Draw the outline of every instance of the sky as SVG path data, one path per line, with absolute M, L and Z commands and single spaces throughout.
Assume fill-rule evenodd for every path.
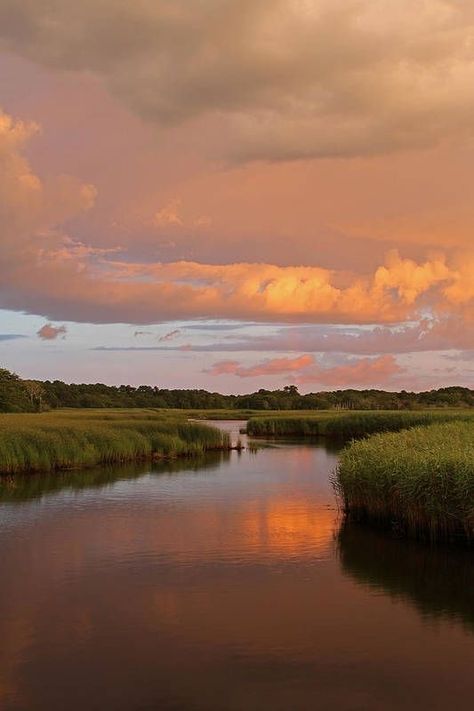
M 474 386 L 474 4 L 467 0 L 159 0 L 0 0 L 0 365 L 29 378 L 194 388 L 236 393 L 296 384 L 302 392 L 350 387 L 421 390 L 453 385 Z

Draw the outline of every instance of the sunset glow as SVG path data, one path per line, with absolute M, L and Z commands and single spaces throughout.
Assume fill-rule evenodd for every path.
M 296 383 L 302 392 L 349 387 L 421 390 L 455 384 L 474 387 L 474 141 L 474 5 L 466 0 L 398 0 L 251 0 L 154 0 L 51 1 L 0 0 L 0 227 L 0 363 L 27 378 L 190 387 L 236 393 Z

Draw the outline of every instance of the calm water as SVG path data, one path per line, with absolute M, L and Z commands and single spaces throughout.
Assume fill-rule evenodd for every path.
M 288 443 L 170 467 L 106 469 L 52 477 L 31 477 L 3 483 L 0 489 L 0 710 L 5 711 L 170 711 L 356 711 L 472 709 L 474 694 L 474 566 L 469 551 L 432 550 L 357 528 L 340 528 L 329 479 L 338 454 L 321 447 Z M 220 423 L 237 431 L 240 423 Z

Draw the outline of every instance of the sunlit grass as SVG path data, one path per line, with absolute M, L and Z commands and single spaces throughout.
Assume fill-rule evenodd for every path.
M 138 459 L 196 455 L 207 451 L 229 448 L 229 435 L 204 424 L 188 423 L 184 414 L 171 414 L 164 411 L 142 410 L 113 410 L 103 411 L 65 410 L 43 414 L 16 414 L 0 416 L 0 473 L 13 473 L 31 471 L 46 471 L 134 461 Z
M 351 443 L 341 454 L 336 483 L 346 511 L 354 518 L 372 521 L 391 526 L 401 533 L 434 540 L 460 538 L 474 541 L 474 419 L 470 421 L 447 422 L 414 428 L 394 433 L 375 434 L 367 439 Z

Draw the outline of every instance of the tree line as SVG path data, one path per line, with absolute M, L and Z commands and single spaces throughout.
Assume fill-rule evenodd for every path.
M 371 389 L 361 390 L 351 389 L 301 394 L 295 385 L 289 385 L 277 390 L 260 389 L 256 392 L 244 395 L 225 395 L 200 389 L 167 389 L 144 385 L 136 387 L 128 385 L 112 386 L 101 384 L 68 384 L 58 380 L 52 381 L 25 380 L 6 369 L 0 368 L 0 412 L 35 412 L 63 407 L 76 408 L 144 408 L 300 410 L 343 409 L 347 410 L 398 409 L 417 409 L 427 407 L 474 407 L 474 390 L 462 387 L 450 387 L 418 393 L 402 391 L 394 392 Z

